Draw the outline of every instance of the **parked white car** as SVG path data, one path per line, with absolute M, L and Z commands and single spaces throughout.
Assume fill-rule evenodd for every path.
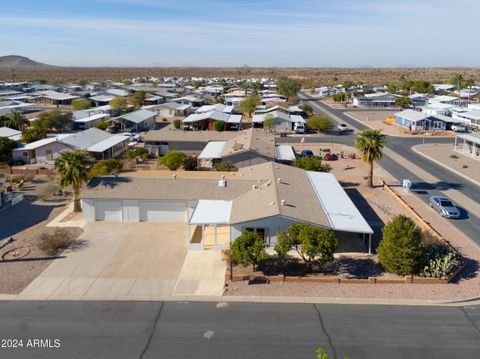
M 345 132 L 346 132 L 350 131 L 350 127 L 349 129 L 348 127 L 345 123 L 341 123 L 337 125 L 337 127 L 338 131 Z

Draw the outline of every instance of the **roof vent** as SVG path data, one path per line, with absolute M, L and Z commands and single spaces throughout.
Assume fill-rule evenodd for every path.
M 286 200 L 281 200 L 281 205 L 284 206 L 286 205 Z
M 256 185 L 252 185 L 252 190 L 253 190 L 260 188 Z
M 224 179 L 220 179 L 218 182 L 218 187 L 226 187 L 227 185 L 227 181 Z
M 281 184 L 282 183 L 281 178 L 277 178 L 277 183 Z
M 177 177 L 177 175 L 175 174 L 173 174 L 173 178 L 176 179 Z

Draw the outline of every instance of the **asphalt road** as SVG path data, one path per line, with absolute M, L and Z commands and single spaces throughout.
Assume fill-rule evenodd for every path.
M 378 163 L 394 177 L 399 180 L 407 178 L 413 181 L 412 191 L 426 202 L 428 202 L 429 197 L 447 189 L 457 189 L 465 196 L 479 204 L 477 212 L 462 210 L 463 214 L 461 219 L 452 219 L 448 221 L 480 245 L 480 187 L 414 152 L 412 147 L 423 143 L 423 138 L 407 138 L 387 136 L 387 142 L 386 147 L 410 161 L 440 180 L 436 183 L 427 183 L 408 167 L 403 166 L 385 154 Z M 345 109 L 333 109 L 318 101 L 310 101 L 316 112 L 327 112 L 332 113 L 350 126 L 362 130 L 369 129 L 369 127 L 345 115 Z M 342 135 L 306 137 L 304 142 L 331 142 L 352 145 L 355 137 L 354 132 Z M 443 138 L 427 138 L 424 143 L 453 143 L 453 139 Z M 283 142 L 299 143 L 300 137 L 282 138 Z M 463 203 L 459 202 L 460 208 Z
M 233 303 L 223 306 L 213 303 L 139 302 L 0 302 L 0 335 L 1 339 L 0 358 L 16 358 L 70 358 L 115 358 L 119 359 L 146 358 L 209 358 L 276 358 L 315 358 L 315 350 L 320 347 L 327 351 L 332 358 L 343 358 L 348 354 L 353 359 L 365 358 L 374 359 L 408 359 L 478 358 L 480 354 L 480 311 L 478 307 L 418 307 L 386 306 L 241 303 Z M 50 339 L 53 347 L 58 339 L 59 348 L 27 348 L 28 343 L 33 344 L 35 339 Z M 23 347 L 6 349 L 7 339 L 23 339 Z

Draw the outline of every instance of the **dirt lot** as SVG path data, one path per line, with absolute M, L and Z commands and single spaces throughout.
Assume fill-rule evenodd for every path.
M 374 83 L 379 84 L 393 82 L 398 82 L 402 75 L 412 80 L 425 80 L 439 83 L 448 81 L 454 73 L 461 73 L 466 78 L 480 78 L 480 68 L 266 68 L 256 68 L 252 67 L 230 68 L 169 67 L 161 68 L 88 68 L 58 67 L 50 67 L 48 68 L 19 68 L 15 70 L 16 80 L 46 79 L 51 82 L 90 80 L 100 81 L 109 79 L 114 80 L 122 80 L 134 77 L 154 76 L 159 77 L 169 76 L 182 77 L 226 77 L 241 78 L 262 77 L 277 78 L 283 76 L 295 77 L 303 81 L 307 87 L 338 84 L 346 81 Z M 0 68 L 0 80 L 12 80 L 12 73 L 11 68 Z

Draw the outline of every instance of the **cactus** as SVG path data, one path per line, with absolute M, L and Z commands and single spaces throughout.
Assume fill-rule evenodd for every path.
M 421 275 L 426 277 L 446 279 L 446 278 L 463 264 L 463 259 L 461 255 L 457 253 L 449 252 L 446 254 L 438 253 L 434 256 L 428 260 L 421 274 Z

